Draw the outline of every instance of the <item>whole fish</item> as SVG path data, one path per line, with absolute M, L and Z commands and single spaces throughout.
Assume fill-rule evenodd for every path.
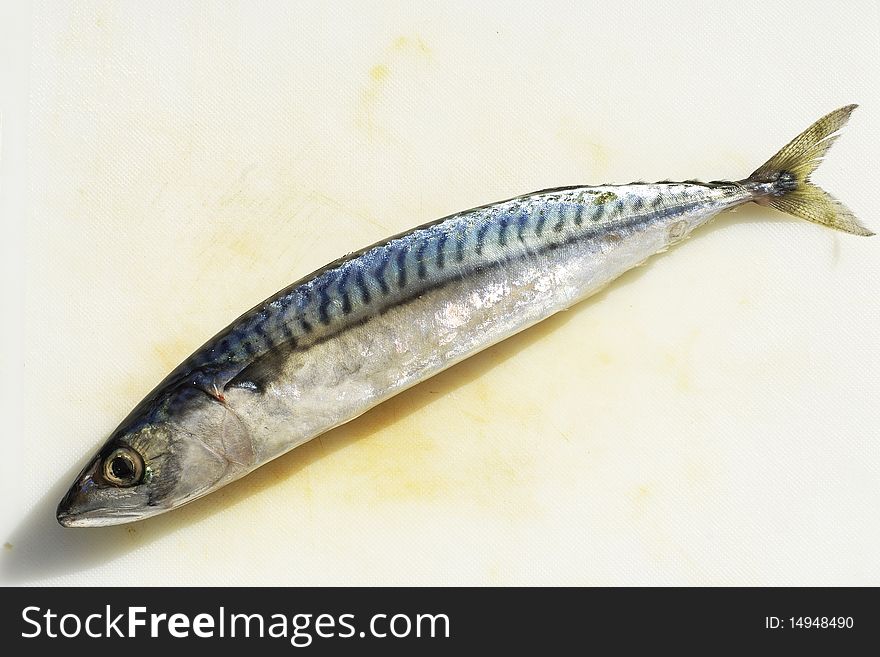
M 753 202 L 856 235 L 872 235 L 848 209 L 808 179 L 856 106 L 850 104 L 819 119 L 747 178 L 739 181 L 634 183 L 622 185 L 576 186 L 545 190 L 461 212 L 421 226 L 344 257 L 303 278 L 245 313 L 184 361 L 135 408 L 83 470 L 57 508 L 57 519 L 63 526 L 100 526 L 134 521 L 173 509 L 207 494 L 452 365 L 584 299 L 626 271 L 681 240 L 723 210 Z

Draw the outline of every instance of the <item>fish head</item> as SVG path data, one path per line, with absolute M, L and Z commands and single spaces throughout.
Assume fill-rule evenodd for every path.
M 247 430 L 233 410 L 226 405 L 223 399 L 192 385 L 175 385 L 168 389 L 155 391 L 136 408 L 84 468 L 58 506 L 57 519 L 62 526 L 74 527 L 114 525 L 146 518 L 180 506 L 210 492 L 251 470 L 253 463 L 253 449 Z

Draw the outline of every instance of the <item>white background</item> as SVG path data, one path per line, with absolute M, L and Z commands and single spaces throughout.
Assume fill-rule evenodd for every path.
M 863 104 L 815 178 L 845 201 L 875 230 L 880 122 L 878 14 L 876 3 L 790 2 L 499 4 L 339 3 L 40 3 L 0 9 L 2 83 L 2 457 L 0 461 L 0 576 L 6 584 L 880 584 L 880 451 L 877 426 L 880 240 L 846 236 L 755 206 L 728 215 L 587 302 L 495 347 L 191 506 L 139 524 L 103 529 L 65 530 L 55 524 L 54 507 L 83 461 L 154 384 L 204 340 L 265 296 L 343 253 L 438 216 L 545 187 L 634 180 L 742 178 L 817 117 L 848 102 Z

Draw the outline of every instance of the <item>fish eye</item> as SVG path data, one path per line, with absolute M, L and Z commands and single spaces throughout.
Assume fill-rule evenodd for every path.
M 134 450 L 126 447 L 116 449 L 105 458 L 103 464 L 103 474 L 105 479 L 113 485 L 121 487 L 127 487 L 135 485 L 140 482 L 144 470 L 142 457 Z

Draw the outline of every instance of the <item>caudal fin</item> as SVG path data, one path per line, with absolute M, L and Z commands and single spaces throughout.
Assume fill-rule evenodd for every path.
M 750 183 L 756 195 L 755 200 L 797 217 L 856 235 L 870 236 L 875 234 L 863 226 L 847 207 L 818 186 L 810 182 L 810 175 L 818 166 L 857 105 L 851 104 L 836 110 L 821 118 L 790 142 L 751 175 L 745 182 Z

